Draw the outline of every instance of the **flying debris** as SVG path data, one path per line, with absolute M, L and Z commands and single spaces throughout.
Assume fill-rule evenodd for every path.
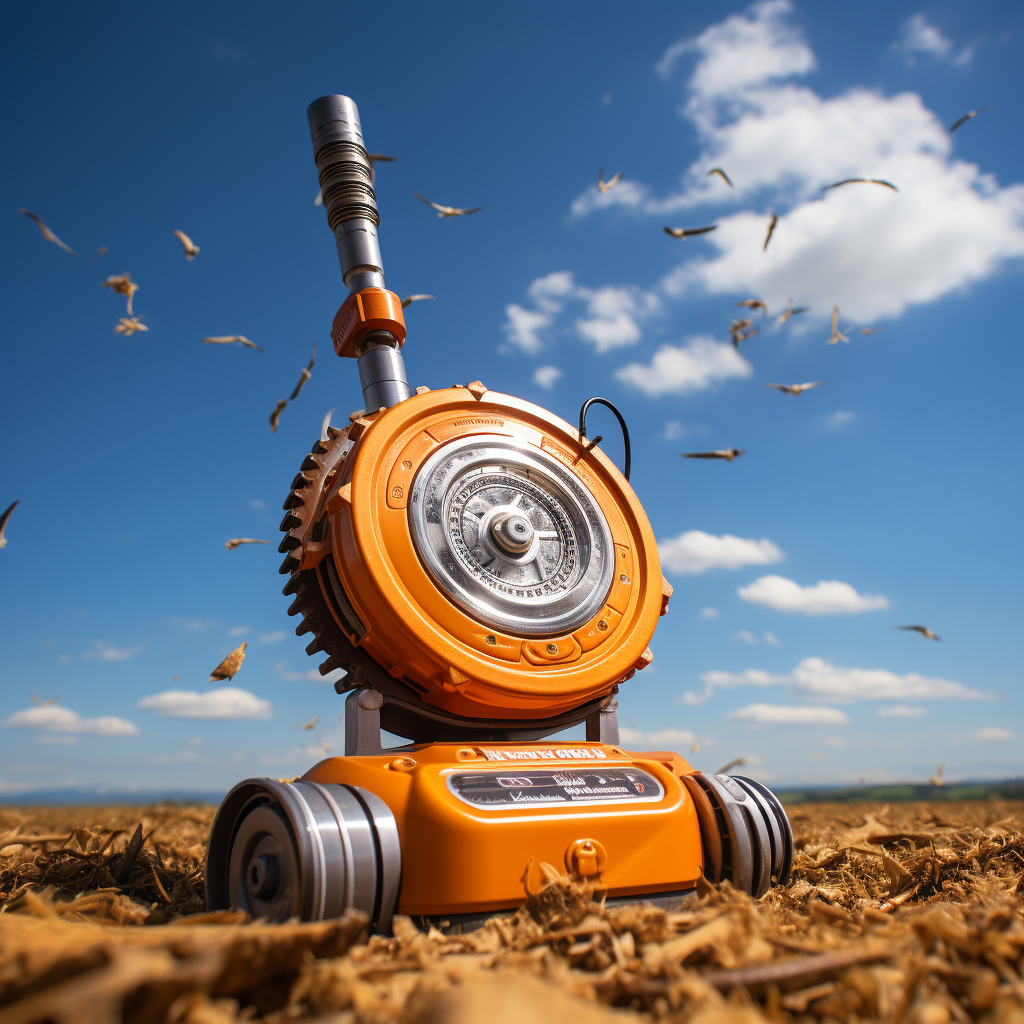
M 297 725 L 292 728 L 302 731 L 311 731 L 315 730 L 316 725 L 319 721 L 319 717 L 317 716 L 306 723 L 301 725 Z
M 112 275 L 102 282 L 102 287 L 110 287 L 116 294 L 125 295 L 127 299 L 127 312 L 129 316 L 133 316 L 133 296 L 139 287 L 136 283 L 131 281 L 130 273 L 126 271 L 123 275 Z
M 77 257 L 79 254 L 73 250 L 58 238 L 38 216 L 26 209 L 18 208 L 18 212 L 24 215 L 33 221 L 39 228 L 45 239 L 56 244 L 63 250 L 72 255 Z
M 738 307 L 746 307 L 752 310 L 752 311 L 759 308 L 763 311 L 764 316 L 768 317 L 768 311 L 764 302 L 758 299 L 753 298 L 749 299 L 743 300 L 735 304 Z
M 748 763 L 745 757 L 740 757 L 732 760 L 717 770 L 716 775 L 726 774 L 731 768 L 744 766 Z
M 852 183 L 873 183 L 890 189 L 895 192 L 898 192 L 897 187 L 891 183 L 883 179 L 865 178 L 849 178 L 823 187 L 821 191 L 824 191 Z
M 5 547 L 7 543 L 4 533 L 9 519 L 16 506 L 20 503 L 20 499 L 14 501 L 4 512 L 0 517 L 0 548 Z
M 96 250 L 96 254 L 90 263 L 95 263 L 98 259 L 107 253 L 108 249 L 104 245 Z
M 269 420 L 272 431 L 276 433 L 279 423 L 281 413 L 288 403 L 286 399 L 283 399 L 278 401 L 274 409 L 269 418 Z
M 936 787 L 940 787 L 944 785 L 943 771 L 944 769 L 944 763 L 940 763 L 935 775 L 929 778 L 929 780 L 932 785 Z
M 301 371 L 300 379 L 295 388 L 289 397 L 288 401 L 294 401 L 298 396 L 305 384 L 311 377 L 311 371 L 315 365 L 316 357 L 316 345 L 314 342 L 312 352 L 311 359 L 306 368 Z
M 765 239 L 763 244 L 762 251 L 766 251 L 767 248 L 776 226 L 779 218 L 777 214 L 771 211 L 770 220 Z
M 330 439 L 329 431 L 331 419 L 334 411 L 337 409 L 333 408 L 327 412 L 322 422 L 321 433 L 320 438 L 323 443 Z
M 39 698 L 38 694 L 32 693 L 32 701 L 35 706 L 50 706 L 60 701 L 62 697 L 53 698 L 45 701 Z
M 682 457 L 697 459 L 722 459 L 730 462 L 741 455 L 745 454 L 745 450 L 738 450 L 733 448 L 722 450 L 716 450 L 709 452 L 702 452 L 682 453 Z
M 115 333 L 121 334 L 125 336 L 130 336 L 137 331 L 148 331 L 149 328 L 137 317 L 121 317 L 118 324 L 114 328 Z
M 691 746 L 691 753 L 698 753 L 702 748 L 700 742 L 694 742 Z
M 450 219 L 456 216 L 468 215 L 484 209 L 484 207 L 471 208 L 467 209 L 450 207 L 435 203 L 427 199 L 418 193 L 414 192 L 414 195 L 423 202 L 438 212 L 439 219 Z
M 895 628 L 904 631 L 912 631 L 920 633 L 923 637 L 940 642 L 941 638 L 930 628 L 923 625 L 908 625 L 906 626 L 900 626 Z
M 758 333 L 758 329 L 753 326 L 753 321 L 749 318 L 744 318 L 731 321 L 730 328 L 730 332 L 731 338 L 734 348 L 738 350 L 739 343 L 748 340 Z
M 707 176 L 718 175 L 729 187 L 733 187 L 733 184 L 723 169 L 717 167 L 710 169 Z
M 268 540 L 248 538 L 236 538 L 225 541 L 225 548 L 229 551 L 233 550 L 244 544 L 269 544 Z
M 688 229 L 664 227 L 663 232 L 677 239 L 681 239 L 706 233 L 717 229 L 717 224 L 705 227 Z
M 863 335 L 869 335 L 880 332 L 884 329 L 884 325 L 878 325 L 880 326 L 860 328 L 860 333 Z
M 255 350 L 259 352 L 265 351 L 259 346 L 245 337 L 240 335 L 234 336 L 220 336 L 208 337 L 201 340 L 201 343 L 212 344 L 226 344 L 237 343 Z
M 194 244 L 190 238 L 182 230 L 175 230 L 173 233 L 181 242 L 184 248 L 185 257 L 187 261 L 192 261 L 200 251 L 200 248 Z
M 992 108 L 993 105 L 988 105 L 976 110 L 972 110 L 955 121 L 948 130 L 950 134 L 954 132 L 968 121 L 982 113 Z
M 819 381 L 790 385 L 775 383 L 766 383 L 766 386 L 776 389 L 786 394 L 799 395 L 805 391 L 822 385 L 826 383 L 823 379 Z
M 833 306 L 832 317 L 831 323 L 832 327 L 832 333 L 828 344 L 837 344 L 839 341 L 848 342 L 849 338 L 846 334 L 839 331 L 838 326 L 838 306 Z
M 435 300 L 434 295 L 424 294 L 414 294 L 401 299 L 401 307 L 404 309 L 409 307 L 414 302 L 424 300 Z
M 786 307 L 777 319 L 777 323 L 782 324 L 786 323 L 791 317 L 808 311 L 810 307 L 793 307 L 791 298 L 788 298 Z
M 600 192 L 605 193 L 615 186 L 620 180 L 622 175 L 621 171 L 616 173 L 608 182 L 604 181 L 604 170 L 603 166 L 600 171 L 597 184 Z
M 247 642 L 243 642 L 239 647 L 234 650 L 214 669 L 209 678 L 209 682 L 224 680 L 231 681 L 244 662 L 246 655 Z

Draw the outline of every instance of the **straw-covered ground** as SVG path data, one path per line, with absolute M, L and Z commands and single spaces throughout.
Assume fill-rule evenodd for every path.
M 797 850 L 792 884 L 757 901 L 724 888 L 707 891 L 673 914 L 644 905 L 605 909 L 598 895 L 550 869 L 548 884 L 511 918 L 498 918 L 468 935 L 421 934 L 407 918 L 396 918 L 393 937 L 365 937 L 364 920 L 355 912 L 337 921 L 273 926 L 202 911 L 202 863 L 212 808 L 0 809 L 0 1024 L 110 1024 L 123 1021 L 210 1024 L 239 1020 L 443 1024 L 587 1024 L 644 1019 L 709 1024 L 882 1020 L 896 1024 L 1024 1023 L 1024 803 L 990 802 L 799 806 L 791 810 Z

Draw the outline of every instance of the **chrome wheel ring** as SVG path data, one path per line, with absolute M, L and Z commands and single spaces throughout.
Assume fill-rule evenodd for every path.
M 524 450 L 502 435 L 474 435 L 438 448 L 416 473 L 410 497 L 409 518 L 415 548 L 430 577 L 449 598 L 482 623 L 518 636 L 551 636 L 573 632 L 600 612 L 610 589 L 614 567 L 614 553 L 609 527 L 594 497 L 568 468 L 539 450 Z

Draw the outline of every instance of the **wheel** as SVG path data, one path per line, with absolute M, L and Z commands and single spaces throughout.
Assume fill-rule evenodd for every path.
M 401 852 L 395 819 L 382 800 L 361 787 L 307 783 L 283 783 L 268 779 L 250 779 L 236 785 L 220 805 L 212 827 L 206 863 L 206 909 L 240 909 L 254 917 L 280 923 L 294 917 L 316 920 L 340 917 L 349 907 L 364 911 L 377 931 L 387 932 L 397 903 L 401 871 Z
M 772 884 L 784 885 L 788 883 L 792 867 L 793 839 L 789 821 L 778 799 L 763 785 L 747 778 L 695 772 L 681 779 L 694 801 L 700 826 L 705 858 L 705 874 L 709 881 L 717 882 L 728 879 L 733 887 L 760 898 Z

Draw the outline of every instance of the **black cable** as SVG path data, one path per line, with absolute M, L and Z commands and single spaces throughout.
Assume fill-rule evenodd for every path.
M 580 411 L 579 424 L 579 432 L 581 441 L 585 441 L 587 437 L 586 428 L 586 415 L 591 405 L 600 404 L 611 410 L 617 419 L 622 430 L 624 445 L 624 468 L 623 475 L 628 483 L 631 466 L 631 448 L 628 430 L 625 420 L 614 404 L 602 397 L 592 397 L 583 403 Z M 600 437 L 592 443 L 596 444 Z

